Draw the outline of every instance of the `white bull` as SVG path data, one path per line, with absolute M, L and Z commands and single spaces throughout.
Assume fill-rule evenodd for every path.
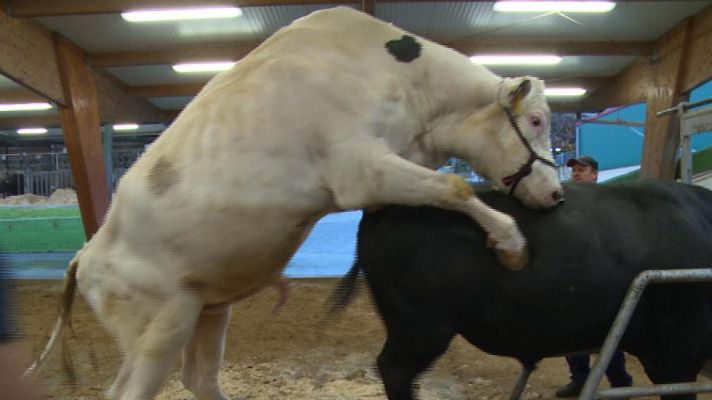
M 226 399 L 216 382 L 232 303 L 278 281 L 285 265 L 319 219 L 327 213 L 392 203 L 437 206 L 467 213 L 484 227 L 506 266 L 519 269 L 525 261 L 525 241 L 511 217 L 484 206 L 461 177 L 433 171 L 451 155 L 464 159 L 481 174 L 496 182 L 519 183 L 512 193 L 530 207 L 551 207 L 561 199 L 562 190 L 549 155 L 549 110 L 543 94 L 543 82 L 533 78 L 502 79 L 458 53 L 349 8 L 337 8 L 313 13 L 281 29 L 229 71 L 217 75 L 123 177 L 103 226 L 69 264 L 64 310 L 40 363 L 51 350 L 68 315 L 76 284 L 119 345 L 125 359 L 107 397 L 114 399 L 152 399 L 160 389 L 179 354 L 183 350 L 182 381 L 199 400 Z

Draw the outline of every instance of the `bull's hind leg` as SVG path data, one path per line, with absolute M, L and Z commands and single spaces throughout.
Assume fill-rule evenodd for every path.
M 229 399 L 220 391 L 218 381 L 218 372 L 224 356 L 224 344 L 227 327 L 230 319 L 231 305 L 224 305 L 217 308 L 204 308 L 201 313 L 193 331 L 193 335 L 183 352 L 182 381 L 185 387 L 194 394 L 197 400 L 225 400 Z
M 124 359 L 122 363 L 115 379 L 109 390 L 107 392 L 107 398 L 112 400 L 120 398 L 124 391 L 131 371 L 132 360 L 122 351 L 124 354 Z
M 160 390 L 181 350 L 189 340 L 202 306 L 198 301 L 184 293 L 163 303 L 140 335 L 135 340 L 133 346 L 127 346 L 126 362 L 129 373 L 120 396 L 119 400 L 139 400 L 152 399 Z
M 133 298 L 136 302 L 131 301 L 131 298 L 113 291 L 106 290 L 102 285 L 95 284 L 88 292 L 86 297 L 104 326 L 116 340 L 123 358 L 122 363 L 111 387 L 107 390 L 106 395 L 107 399 L 116 400 L 121 399 L 125 391 L 132 372 L 134 351 L 139 338 L 154 315 L 151 302 L 139 296 Z
M 417 390 L 416 380 L 421 373 L 431 366 L 434 361 L 447 350 L 450 342 L 455 332 L 442 326 L 419 323 L 417 324 L 400 324 L 388 327 L 388 333 L 386 342 L 377 360 L 379 371 L 384 384 L 386 393 L 389 400 L 411 400 L 416 398 L 413 392 Z

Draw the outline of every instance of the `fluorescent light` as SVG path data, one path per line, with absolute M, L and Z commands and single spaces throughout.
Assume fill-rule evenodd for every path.
M 494 4 L 493 10 L 501 12 L 579 12 L 600 13 L 608 12 L 615 8 L 616 4 L 610 1 L 499 1 Z
M 4 104 L 0 104 L 0 112 L 22 111 L 43 110 L 47 110 L 52 108 L 52 105 L 50 103 L 42 102 L 36 103 L 26 103 Z
M 113 130 L 118 131 L 122 131 L 137 130 L 139 126 L 138 124 L 132 123 L 127 123 L 123 124 L 114 124 L 113 126 Z
M 201 8 L 169 9 L 159 10 L 139 10 L 120 13 L 123 19 L 130 22 L 157 22 L 179 20 L 212 19 L 219 18 L 230 18 L 242 16 L 242 10 L 238 7 L 203 7 Z
M 547 96 L 557 97 L 562 96 L 572 97 L 573 96 L 582 96 L 587 92 L 586 89 L 574 87 L 565 88 L 563 87 L 561 88 L 545 88 L 544 93 Z
M 229 69 L 236 63 L 231 61 L 229 62 L 216 62 L 194 63 L 177 64 L 172 67 L 174 71 L 182 73 L 189 73 L 212 72 L 217 72 Z
M 22 128 L 15 131 L 19 134 L 22 135 L 43 134 L 48 133 L 47 129 L 43 128 Z
M 561 57 L 554 55 L 477 55 L 470 57 L 470 60 L 476 63 L 484 65 L 554 65 L 560 63 L 562 59 Z

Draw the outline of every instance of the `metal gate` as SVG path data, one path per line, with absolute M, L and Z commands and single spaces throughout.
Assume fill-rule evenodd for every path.
M 712 98 L 708 98 L 703 100 L 691 103 L 685 102 L 678 103 L 677 107 L 664 110 L 655 114 L 659 117 L 676 113 L 679 120 L 680 128 L 680 143 L 681 157 L 680 161 L 681 181 L 687 183 L 692 183 L 693 171 L 691 141 L 691 137 L 694 135 L 712 131 L 712 107 L 691 111 L 692 109 L 712 103 Z

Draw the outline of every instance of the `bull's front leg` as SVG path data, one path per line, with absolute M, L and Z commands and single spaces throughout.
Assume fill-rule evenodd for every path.
M 528 253 L 526 240 L 520 231 L 514 219 L 507 214 L 500 212 L 489 207 L 478 198 L 474 196 L 467 201 L 469 207 L 483 210 L 478 214 L 482 220 L 478 220 L 478 217 L 472 217 L 479 223 L 480 223 L 488 234 L 487 246 L 494 248 L 498 259 L 501 264 L 512 270 L 520 270 L 528 263 Z M 492 220 L 485 222 L 486 219 Z M 472 216 L 474 213 L 468 213 Z
M 352 209 L 384 204 L 398 204 L 414 206 L 426 205 L 459 211 L 467 214 L 482 226 L 488 235 L 488 242 L 495 250 L 500 263 L 509 269 L 516 270 L 522 269 L 528 261 L 526 241 L 513 218 L 488 206 L 476 196 L 471 186 L 459 175 L 439 173 L 408 161 L 392 153 L 370 156 L 370 162 L 359 162 L 351 165 L 352 169 L 347 172 L 342 169 L 350 164 L 346 161 L 341 163 L 341 172 L 333 187 L 336 200 L 339 206 L 345 209 Z
M 450 208 L 466 213 L 481 225 L 488 235 L 487 246 L 493 247 L 500 263 L 511 270 L 521 270 L 528 261 L 528 254 L 526 240 L 520 231 L 514 219 L 507 214 L 498 211 L 483 203 L 474 193 L 473 189 L 462 177 L 452 174 L 441 174 L 446 176 L 447 183 L 452 189 L 454 201 L 450 199 L 446 200 L 442 205 L 434 204 L 439 207 Z

